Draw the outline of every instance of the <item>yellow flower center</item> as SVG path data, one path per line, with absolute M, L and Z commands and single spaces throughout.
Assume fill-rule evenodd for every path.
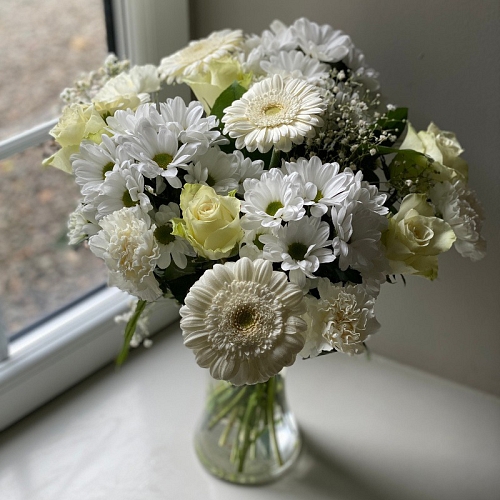
M 159 167 L 163 169 L 167 169 L 169 165 L 172 161 L 173 157 L 167 153 L 159 153 L 153 157 L 153 161 L 157 163 Z

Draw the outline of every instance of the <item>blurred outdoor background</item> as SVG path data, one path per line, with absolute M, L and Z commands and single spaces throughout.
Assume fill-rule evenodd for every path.
M 11 335 L 76 299 L 105 281 L 104 265 L 85 248 L 72 248 L 67 245 L 66 228 L 68 216 L 77 205 L 79 193 L 72 176 L 52 168 L 41 167 L 42 160 L 52 153 L 53 144 L 49 143 L 32 148 L 0 162 L 0 329 Z M 60 93 L 84 72 L 99 68 L 107 53 L 103 0 L 67 0 L 62 3 L 56 0 L 0 0 L 0 142 L 58 116 L 61 109 Z

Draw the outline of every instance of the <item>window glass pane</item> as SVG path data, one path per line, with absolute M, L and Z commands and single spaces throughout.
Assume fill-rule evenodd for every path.
M 107 53 L 103 0 L 18 0 L 0 0 L 0 117 L 0 141 L 39 123 L 56 117 L 60 110 L 59 95 L 63 88 L 71 85 L 82 72 L 91 70 L 100 66 Z
M 66 228 L 68 217 L 75 207 L 80 196 L 73 177 L 51 168 L 42 168 L 41 161 L 53 152 L 49 143 L 28 150 L 0 162 L 0 300 L 0 329 L 9 336 L 82 296 L 105 280 L 104 265 L 85 248 L 72 248 L 67 245 Z M 59 97 L 62 90 L 73 83 L 82 73 L 98 68 L 102 63 L 107 53 L 103 0 L 42 0 L 0 0 L 0 117 L 0 141 L 60 115 L 62 104 Z
M 103 262 L 81 245 L 75 248 L 68 246 L 66 237 L 68 216 L 75 208 L 80 197 L 78 188 L 72 176 L 51 167 L 46 168 L 41 166 L 44 155 L 49 154 L 50 142 L 1 161 L 0 168 L 0 238 L 0 328 L 9 336 L 39 319 L 74 300 L 104 282 L 106 276 Z

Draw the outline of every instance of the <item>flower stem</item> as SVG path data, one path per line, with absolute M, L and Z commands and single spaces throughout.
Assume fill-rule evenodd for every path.
M 267 419 L 269 427 L 272 447 L 276 457 L 277 462 L 281 467 L 283 463 L 278 444 L 277 440 L 275 423 L 274 408 L 274 400 L 276 392 L 276 376 L 270 378 L 267 384 Z
M 269 169 L 274 168 L 278 168 L 281 164 L 281 151 L 276 149 L 277 148 L 273 148 L 272 156 L 271 157 Z
M 243 397 L 246 393 L 247 387 L 243 387 L 233 399 L 214 416 L 211 420 L 209 424 L 209 429 L 211 429 L 234 408 Z

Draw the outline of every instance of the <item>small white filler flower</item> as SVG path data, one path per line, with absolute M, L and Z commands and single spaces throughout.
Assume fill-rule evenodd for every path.
M 288 282 L 285 273 L 273 271 L 271 262 L 259 259 L 252 261 L 246 257 L 234 263 L 217 264 L 203 275 L 191 288 L 180 311 L 184 343 L 195 352 L 197 362 L 201 367 L 209 368 L 212 377 L 228 381 L 235 385 L 263 383 L 281 371 L 283 367 L 292 365 L 304 343 L 303 333 L 307 325 L 300 317 L 305 311 L 302 291 L 295 285 Z

